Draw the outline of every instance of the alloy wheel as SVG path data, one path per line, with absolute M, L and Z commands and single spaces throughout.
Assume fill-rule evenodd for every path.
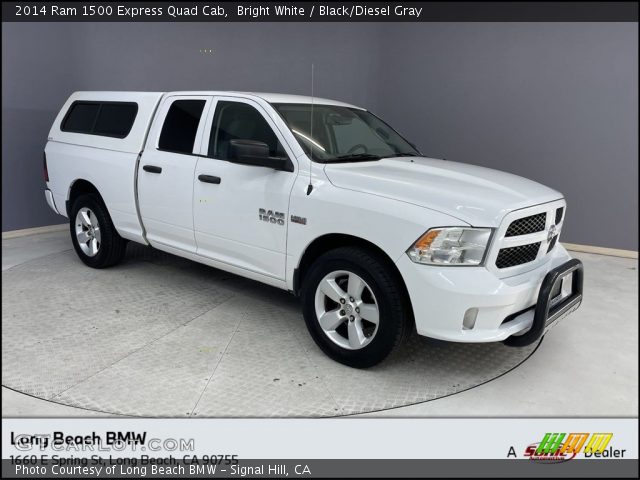
M 90 257 L 93 257 L 98 254 L 101 244 L 101 235 L 99 222 L 94 212 L 88 208 L 84 207 L 77 212 L 75 223 L 75 230 L 76 238 L 81 249 L 84 254 Z
M 328 338 L 341 347 L 350 350 L 357 350 L 365 347 L 371 342 L 377 333 L 380 319 L 378 304 L 372 290 L 365 280 L 353 272 L 339 270 L 327 274 L 320 282 L 317 287 L 315 297 L 315 304 L 316 316 L 321 328 Z

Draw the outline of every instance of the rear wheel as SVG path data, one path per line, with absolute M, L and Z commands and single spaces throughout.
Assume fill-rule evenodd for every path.
M 398 278 L 377 254 L 360 248 L 346 247 L 331 251 L 320 257 L 311 267 L 305 279 L 302 295 L 303 311 L 308 330 L 316 343 L 328 356 L 343 364 L 359 368 L 370 367 L 382 361 L 399 344 L 409 331 L 409 317 Z
M 74 248 L 80 259 L 87 265 L 93 268 L 105 268 L 117 264 L 123 257 L 126 247 L 126 241 L 120 237 L 115 228 L 104 205 L 98 196 L 93 194 L 86 194 L 78 197 L 73 203 L 70 214 L 70 232 Z

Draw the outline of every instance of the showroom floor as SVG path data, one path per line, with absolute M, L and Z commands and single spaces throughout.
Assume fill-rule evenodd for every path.
M 307 335 L 296 299 L 282 291 L 144 247 L 129 247 L 126 262 L 115 268 L 99 271 L 85 268 L 74 254 L 66 231 L 6 239 L 2 241 L 3 299 L 2 416 L 82 416 L 93 415 L 184 416 L 327 416 L 359 414 L 385 416 L 633 416 L 638 414 L 638 331 L 637 260 L 580 253 L 574 254 L 585 263 L 585 300 L 580 310 L 557 326 L 537 348 L 513 349 L 498 345 L 447 344 L 414 337 L 406 347 L 376 368 L 360 372 L 335 363 L 322 355 Z

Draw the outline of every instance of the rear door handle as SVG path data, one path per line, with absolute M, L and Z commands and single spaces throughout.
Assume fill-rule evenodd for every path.
M 143 168 L 143 170 L 150 173 L 154 173 L 159 174 L 162 172 L 162 168 L 157 166 L 151 165 L 144 165 Z
M 217 176 L 215 176 L 202 174 L 198 176 L 198 180 L 202 181 L 200 182 L 215 184 L 220 184 L 221 182 L 221 178 Z

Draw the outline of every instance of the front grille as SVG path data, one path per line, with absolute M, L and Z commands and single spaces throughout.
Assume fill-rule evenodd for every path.
M 559 236 L 566 214 L 566 206 L 562 200 L 509 213 L 503 220 L 497 232 L 497 241 L 492 249 L 491 264 L 497 269 L 506 269 L 507 274 L 533 268 L 543 263 L 558 247 L 560 240 Z M 515 269 L 522 265 L 521 269 Z
M 546 212 L 544 212 L 539 214 L 533 215 L 515 220 L 510 224 L 506 232 L 505 237 L 510 237 L 524 235 L 544 231 L 546 223 Z
M 496 266 L 499 268 L 506 268 L 531 262 L 536 259 L 540 248 L 541 242 L 506 248 L 500 250 L 496 260 Z

